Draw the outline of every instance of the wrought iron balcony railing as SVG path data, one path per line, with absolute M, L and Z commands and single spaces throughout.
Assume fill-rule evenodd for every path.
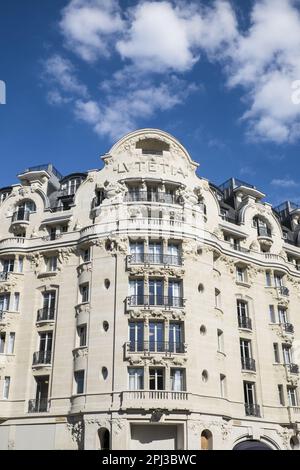
M 185 303 L 185 299 L 181 297 L 166 296 L 158 295 L 133 295 L 128 297 L 127 298 L 127 306 L 132 307 L 139 306 L 152 307 L 150 306 L 158 307 L 173 308 L 183 308 Z
M 0 282 L 2 281 L 6 281 L 8 278 L 8 274 L 10 274 L 6 271 L 2 271 L 1 273 L 0 271 Z
M 291 333 L 294 333 L 294 328 L 293 324 L 289 323 L 285 323 L 283 324 L 282 325 L 282 326 L 285 332 L 293 334 Z
M 248 317 L 238 317 L 238 322 L 239 328 L 247 329 L 252 330 L 252 322 L 250 318 Z
M 246 416 L 250 416 L 261 417 L 260 406 L 256 404 L 249 404 L 245 403 L 245 412 Z
M 134 253 L 127 256 L 127 260 L 128 264 L 152 264 L 171 265 L 178 266 L 182 265 L 182 257 L 179 255 L 158 254 L 142 253 Z
M 281 287 L 277 287 L 279 295 L 283 296 L 287 296 L 285 297 L 289 296 L 289 290 L 288 288 L 284 286 L 279 286 Z
M 52 320 L 54 320 L 55 316 L 55 309 L 53 308 L 42 308 L 38 310 L 37 317 L 37 322 L 47 321 Z
M 257 229 L 257 233 L 259 237 L 263 237 L 272 238 L 272 234 L 270 230 L 264 227 L 258 227 Z
M 12 219 L 12 222 L 20 221 L 29 221 L 30 217 L 31 211 L 22 209 L 17 210 L 19 211 L 14 212 Z
M 299 368 L 298 364 L 290 363 L 288 364 L 286 364 L 286 365 L 288 369 L 291 374 L 298 374 L 299 372 Z
M 140 353 L 147 352 L 162 353 L 181 354 L 186 353 L 186 349 L 187 347 L 185 343 L 166 342 L 138 341 L 133 341 L 126 343 L 126 350 L 129 352 Z
M 255 372 L 256 370 L 256 364 L 254 359 L 252 358 L 243 358 L 243 357 L 241 358 L 242 368 L 244 370 L 246 370 Z
M 33 365 L 46 364 L 51 364 L 51 351 L 38 351 L 33 354 Z
M 176 195 L 164 192 L 159 192 L 137 191 L 129 191 L 125 196 L 125 202 L 149 202 L 160 203 L 175 204 L 179 204 L 179 199 Z
M 28 412 L 31 413 L 36 413 L 47 412 L 49 408 L 49 406 L 48 399 L 46 398 L 44 399 L 35 399 L 29 400 L 28 407 Z

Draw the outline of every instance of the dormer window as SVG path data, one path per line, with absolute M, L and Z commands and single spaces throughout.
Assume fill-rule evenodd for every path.
M 64 195 L 73 196 L 76 192 L 81 183 L 81 179 L 79 178 L 73 178 L 62 184 L 61 189 Z
M 271 230 L 266 221 L 258 217 L 255 217 L 253 220 L 253 227 L 255 227 L 257 231 L 258 236 L 264 236 L 271 237 L 272 235 Z
M 13 222 L 18 221 L 28 221 L 31 213 L 36 211 L 36 206 L 34 202 L 30 200 L 23 202 L 16 207 L 16 210 L 13 216 Z

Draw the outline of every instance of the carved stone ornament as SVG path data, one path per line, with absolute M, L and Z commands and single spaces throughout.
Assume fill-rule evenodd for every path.
M 282 428 L 282 430 L 276 430 L 277 433 L 282 440 L 283 446 L 285 450 L 289 449 L 289 446 L 290 440 L 294 434 L 293 430 L 291 429 L 286 428 Z
M 71 434 L 72 440 L 76 443 L 77 443 L 79 449 L 83 447 L 83 442 L 84 424 L 82 420 L 78 420 L 75 418 L 70 417 L 72 418 L 68 418 L 67 428 Z
M 88 354 L 88 348 L 86 347 L 81 347 L 73 350 L 73 356 L 75 360 L 75 358 L 86 357 Z
M 123 430 L 126 426 L 127 421 L 122 419 L 116 418 L 118 419 L 113 419 L 110 421 L 112 426 L 112 433 L 116 436 L 118 436 Z

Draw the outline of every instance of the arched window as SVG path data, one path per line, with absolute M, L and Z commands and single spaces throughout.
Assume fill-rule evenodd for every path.
M 212 450 L 213 448 L 213 438 L 212 433 L 208 430 L 204 430 L 201 435 L 201 450 Z
M 257 235 L 260 236 L 266 237 L 270 237 L 272 236 L 272 232 L 270 227 L 266 220 L 265 220 L 260 217 L 257 216 L 253 218 L 253 225 L 256 229 L 257 231 Z
M 101 428 L 98 430 L 98 434 L 100 446 L 100 450 L 110 450 L 110 433 L 108 429 L 106 428 Z
M 31 213 L 36 211 L 36 207 L 35 203 L 31 200 L 25 200 L 27 201 L 23 201 L 17 205 L 16 210 L 13 216 L 13 221 L 28 221 Z

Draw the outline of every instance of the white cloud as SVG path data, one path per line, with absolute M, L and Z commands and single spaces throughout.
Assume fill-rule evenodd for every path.
M 59 55 L 53 55 L 45 61 L 43 71 L 44 76 L 46 80 L 50 82 L 50 84 L 58 87 L 64 92 L 84 96 L 88 96 L 87 87 L 78 81 L 75 75 L 75 69 L 73 65 L 69 60 L 65 59 Z M 59 91 L 55 90 L 56 91 L 52 91 L 52 98 L 59 101 L 63 99 Z
M 83 59 L 89 62 L 93 62 L 102 56 L 109 56 L 110 52 L 110 44 L 114 36 L 123 29 L 123 21 L 120 15 L 119 5 L 117 0 L 71 0 L 69 4 L 63 10 L 60 25 L 61 30 L 65 38 L 67 46 L 79 55 Z
M 274 179 L 271 181 L 271 185 L 276 186 L 282 188 L 288 188 L 297 187 L 298 185 L 293 179 L 287 178 L 283 178 L 285 179 Z

